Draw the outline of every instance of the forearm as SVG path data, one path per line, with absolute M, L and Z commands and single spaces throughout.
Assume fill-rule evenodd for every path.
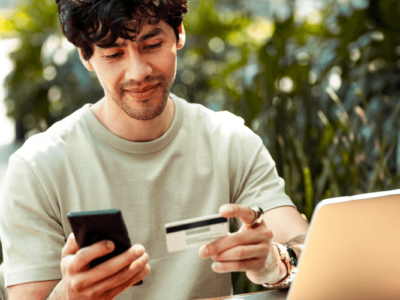
M 13 300 L 41 300 L 48 299 L 49 296 L 59 282 L 61 280 L 49 280 L 47 281 L 39 281 L 26 283 L 22 284 L 14 285 L 8 287 L 8 299 Z M 59 300 L 56 297 L 55 300 Z M 52 299 L 54 298 L 49 298 Z

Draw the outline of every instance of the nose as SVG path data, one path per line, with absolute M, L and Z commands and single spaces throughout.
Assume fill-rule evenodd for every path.
M 127 80 L 133 80 L 138 82 L 142 82 L 144 80 L 153 73 L 153 69 L 152 67 L 146 59 L 139 53 L 134 53 L 137 51 L 130 51 L 129 56 L 129 60 L 127 61 L 126 72 L 125 76 Z

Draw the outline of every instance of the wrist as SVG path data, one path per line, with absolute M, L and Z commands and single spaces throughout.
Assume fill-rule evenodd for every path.
M 63 280 L 60 280 L 56 286 L 53 289 L 46 299 L 47 300 L 65 300 L 66 298 L 64 292 L 64 284 Z
M 274 254 L 274 258 L 273 262 L 269 267 L 268 265 L 267 269 L 272 270 L 274 270 L 274 272 L 269 272 L 265 279 L 263 283 L 272 284 L 278 283 L 279 282 L 283 280 L 288 274 L 288 270 L 286 264 L 282 261 L 279 250 L 275 244 L 271 247 L 273 247 Z
M 273 243 L 275 249 L 276 248 L 277 249 L 279 258 L 286 268 L 286 276 L 283 277 L 280 281 L 273 283 L 268 282 L 268 281 L 263 284 L 262 285 L 267 288 L 272 289 L 277 289 L 288 288 L 295 277 L 297 272 L 297 268 L 292 264 L 292 260 L 285 246 L 277 243 Z

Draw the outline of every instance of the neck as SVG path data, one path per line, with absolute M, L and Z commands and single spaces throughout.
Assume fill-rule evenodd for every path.
M 145 120 L 147 121 L 133 119 L 118 107 L 112 100 L 110 101 L 106 98 L 104 98 L 95 104 L 91 106 L 91 109 L 100 123 L 113 133 L 122 138 L 134 142 L 146 142 L 154 140 L 165 134 L 170 127 L 174 118 L 175 110 L 174 101 L 169 97 L 164 111 L 157 117 L 151 120 Z

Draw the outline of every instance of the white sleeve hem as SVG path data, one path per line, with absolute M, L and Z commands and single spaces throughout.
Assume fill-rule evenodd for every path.
M 26 283 L 39 281 L 56 280 L 61 280 L 62 276 L 60 268 L 47 269 L 38 268 L 25 271 L 8 273 L 5 274 L 5 286 L 8 287 L 13 285 Z

